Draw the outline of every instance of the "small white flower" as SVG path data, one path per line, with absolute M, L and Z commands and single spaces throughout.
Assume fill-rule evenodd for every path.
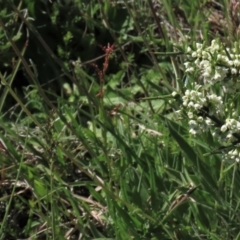
M 188 68 L 184 71 L 191 73 L 194 72 L 195 69 L 192 67 Z
M 211 75 L 212 74 L 207 71 L 204 71 L 202 75 L 203 75 L 204 78 L 210 79 Z
M 234 64 L 237 68 L 238 67 L 240 66 L 240 61 L 237 59 L 234 60 Z
M 203 116 L 202 118 L 201 116 L 197 118 L 198 122 L 203 122 Z
M 206 121 L 205 121 L 208 126 L 212 126 L 213 124 L 211 120 L 210 119 L 206 119 Z
M 196 43 L 196 45 L 197 49 L 201 49 L 202 48 L 202 44 L 200 43 Z
M 226 132 L 227 128 L 228 129 L 226 125 L 224 124 L 221 128 L 221 130 L 220 128 L 221 132 Z
M 193 135 L 196 135 L 197 133 L 197 131 L 193 129 L 190 129 L 189 133 Z
M 189 68 L 191 65 L 191 63 L 189 62 L 185 62 L 184 64 L 185 68 Z
M 197 57 L 197 52 L 192 52 L 192 57 L 195 58 Z
M 192 50 L 188 45 L 187 49 L 187 53 L 191 53 L 192 51 Z
M 236 129 L 239 130 L 240 130 L 240 122 L 237 122 L 236 125 Z
M 217 60 L 224 60 L 224 56 L 220 54 L 217 55 Z
M 194 103 L 194 107 L 197 111 L 198 110 L 201 108 L 201 105 L 197 103 L 195 105 Z
M 189 108 L 194 107 L 194 101 L 193 103 L 192 101 L 188 103 L 188 107 L 191 107 Z
M 191 119 L 195 116 L 194 115 L 193 112 L 188 112 L 188 118 Z
M 189 124 L 191 127 L 195 127 L 197 124 L 198 123 L 194 120 L 191 120 L 190 119 Z
M 231 68 L 231 74 L 236 75 L 238 71 L 237 70 L 236 68 Z
M 238 156 L 238 150 L 236 148 L 232 153 L 233 156 Z
M 197 58 L 194 62 L 194 63 L 196 66 L 200 65 L 201 62 L 200 59 Z
M 214 38 L 211 42 L 211 46 L 213 46 L 217 44 L 217 40 L 215 39 Z
M 202 53 L 203 58 L 207 59 L 211 58 L 211 56 L 208 52 L 204 51 Z
M 212 136 L 215 137 L 219 136 L 218 135 L 216 131 L 214 131 L 213 133 L 212 131 Z
M 233 156 L 233 151 L 235 150 L 231 150 L 227 153 L 229 156 Z
M 232 114 L 233 117 L 237 117 L 238 115 L 236 111 L 233 111 Z
M 197 92 L 193 90 L 190 92 L 190 95 L 191 99 L 195 99 L 196 95 L 197 97 Z
M 228 134 L 227 134 L 226 138 L 229 139 L 233 138 L 232 137 L 232 134 L 230 133 Z
M 235 126 L 236 124 L 236 120 L 234 119 L 229 119 L 229 123 L 231 126 Z
M 206 68 L 210 66 L 210 62 L 207 60 L 202 60 L 199 65 L 201 68 Z
M 185 92 L 185 96 L 189 97 L 190 95 L 190 91 L 187 89 Z
M 221 76 L 219 72 L 215 72 L 214 76 L 213 77 L 214 80 L 220 80 L 221 78 Z

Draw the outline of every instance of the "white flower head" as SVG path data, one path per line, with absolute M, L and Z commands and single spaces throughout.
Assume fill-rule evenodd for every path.
M 227 134 L 226 138 L 229 139 L 231 139 L 233 137 L 231 133 L 230 133 L 228 134 Z
M 202 106 L 200 104 L 196 103 L 195 105 L 194 103 L 194 108 L 197 110 L 201 109 Z
M 198 122 L 203 122 L 203 117 L 201 116 L 197 118 Z
M 202 49 L 202 46 L 204 46 L 200 43 L 196 43 L 197 50 L 198 49 Z
M 197 57 L 197 52 L 192 52 L 192 57 L 195 58 Z
M 220 73 L 216 71 L 213 77 L 213 79 L 217 81 L 217 80 L 221 80 L 221 74 Z
M 194 107 L 194 101 L 193 103 L 192 101 L 188 103 L 188 107 L 191 107 L 189 108 Z
M 192 50 L 188 45 L 187 49 L 187 53 L 191 53 L 192 51 Z
M 208 126 L 213 126 L 213 124 L 211 120 L 210 119 L 206 119 L 206 121 L 205 121 L 207 125 Z
M 221 132 L 226 132 L 228 128 L 226 124 L 225 124 L 221 127 L 220 131 L 221 129 Z
M 236 59 L 233 61 L 235 66 L 238 67 L 240 66 L 240 62 L 239 59 Z
M 187 115 L 188 113 L 188 118 L 191 119 L 195 116 L 194 115 L 193 112 L 188 112 Z
M 190 67 L 186 69 L 185 72 L 193 73 L 195 69 L 193 68 L 195 67 Z
M 197 133 L 198 132 L 194 129 L 190 129 L 189 133 L 193 135 L 196 135 Z
M 232 153 L 233 156 L 238 156 L 239 153 L 237 149 L 235 149 Z
M 189 68 L 191 65 L 191 63 L 189 62 L 185 62 L 184 64 L 185 68 Z
M 189 97 L 191 95 L 189 90 L 187 89 L 185 92 L 185 96 Z
M 236 75 L 238 71 L 236 68 L 231 68 L 231 74 Z

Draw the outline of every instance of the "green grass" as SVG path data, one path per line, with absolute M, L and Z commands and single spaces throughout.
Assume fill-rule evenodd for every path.
M 3 142 L 0 146 L 1 179 L 0 210 L 1 221 L 0 230 L 0 239 L 153 239 L 240 239 L 239 228 L 240 177 L 239 170 L 239 122 L 238 77 L 239 73 L 238 56 L 239 52 L 237 22 L 238 6 L 227 5 L 226 1 L 207 3 L 194 3 L 190 1 L 181 1 L 177 4 L 173 1 L 95 1 L 87 5 L 84 1 L 38 4 L 28 0 L 6 4 L 0 15 L 0 35 L 2 56 L 0 61 L 1 101 L 0 136 Z M 17 74 L 22 71 L 30 83 L 21 91 L 12 84 L 20 79 Z M 50 30 L 62 38 L 54 46 L 49 35 Z M 82 48 L 79 56 L 75 56 L 77 40 Z M 65 20 L 60 17 L 65 8 L 70 13 Z M 29 8 L 28 19 L 23 16 L 25 6 Z M 43 13 L 49 16 L 48 21 L 41 17 Z M 47 82 L 55 74 L 53 84 Z M 110 39 L 103 45 L 105 35 Z M 218 54 L 227 57 L 220 60 Z M 11 64 L 13 55 L 16 63 Z M 222 21 L 215 21 L 217 15 Z M 99 34 L 94 35 L 97 27 Z M 98 41 L 104 46 L 99 48 Z M 218 45 L 213 45 L 214 38 Z

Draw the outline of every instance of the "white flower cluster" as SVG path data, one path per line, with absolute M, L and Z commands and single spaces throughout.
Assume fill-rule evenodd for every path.
M 221 44 L 219 40 L 213 40 L 210 46 L 206 46 L 197 42 L 195 51 L 189 47 L 187 51 L 189 55 L 188 61 L 184 63 L 185 67 L 185 72 L 189 75 L 195 77 L 198 84 L 186 84 L 187 89 L 182 97 L 183 105 L 181 111 L 187 112 L 188 122 L 190 128 L 189 133 L 195 135 L 210 130 L 214 139 L 226 146 L 236 140 L 236 134 L 240 134 L 240 118 L 232 104 L 229 106 L 229 102 L 227 102 L 229 98 L 229 93 L 236 93 L 240 88 L 240 77 L 238 76 L 240 72 L 240 45 L 236 42 L 232 48 L 226 48 Z M 235 148 L 227 152 L 223 153 L 224 160 L 240 162 L 240 146 L 235 146 Z M 225 113 L 229 117 L 222 126 L 219 126 L 222 121 L 226 118 Z M 218 83 L 214 89 L 212 86 Z M 224 102 L 226 102 L 226 106 L 224 107 Z M 217 95 L 211 92 L 217 93 Z
M 223 155 L 223 160 L 229 162 L 227 163 L 239 162 L 240 160 L 240 150 L 239 148 L 235 148 L 233 149 L 228 152 L 224 154 Z
M 229 88 L 229 83 L 231 86 L 231 81 L 234 81 L 236 83 L 231 77 L 227 79 L 227 74 L 229 74 L 233 77 L 237 75 L 239 71 L 240 67 L 240 54 L 237 54 L 238 50 L 237 43 L 232 49 L 228 48 L 224 48 L 222 44 L 217 40 L 212 40 L 210 47 L 204 47 L 204 44 L 197 43 L 195 51 L 188 47 L 187 51 L 190 55 L 190 61 L 184 63 L 186 69 L 184 70 L 188 73 L 194 73 L 198 68 L 203 78 L 203 83 L 207 85 L 207 83 L 212 85 L 217 82 L 225 80 L 223 84 L 224 86 L 227 85 L 226 88 L 228 90 L 233 90 Z M 234 88 L 236 91 L 236 86 Z
M 231 139 L 233 140 L 234 139 L 233 134 L 235 133 L 239 133 L 240 131 L 240 122 L 234 119 L 227 119 L 225 124 L 223 125 L 222 126 L 220 130 L 221 130 L 221 132 L 226 134 L 225 138 L 228 140 Z
M 221 113 L 223 103 L 222 98 L 214 94 L 205 93 L 200 91 L 201 90 L 201 86 L 200 85 L 196 85 L 194 89 L 195 90 L 187 90 L 185 91 L 185 95 L 182 97 L 184 110 L 186 111 L 189 119 L 190 133 L 194 135 L 198 133 L 204 132 L 206 131 L 214 125 L 211 119 L 200 116 L 199 113 L 204 107 L 208 107 L 208 114 L 211 115 L 215 115 L 215 116 Z

